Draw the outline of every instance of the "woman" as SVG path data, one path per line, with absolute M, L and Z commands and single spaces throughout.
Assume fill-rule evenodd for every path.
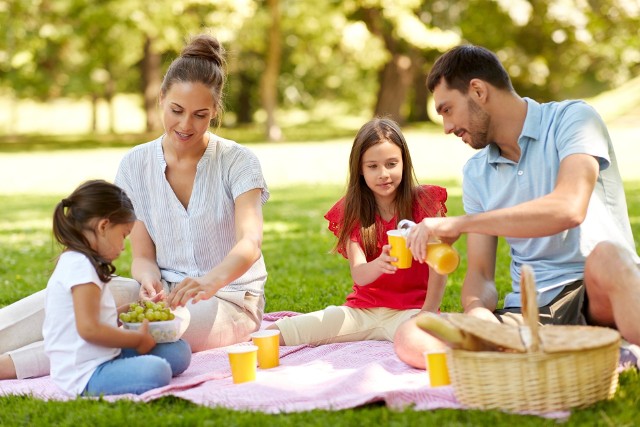
M 225 77 L 223 48 L 212 36 L 200 35 L 192 40 L 169 68 L 162 84 L 159 103 L 165 134 L 155 140 L 133 148 L 122 161 L 115 181 L 132 199 L 138 219 L 131 234 L 133 256 L 132 275 L 140 285 L 140 295 L 144 298 L 160 299 L 165 297 L 173 308 L 186 305 L 190 319 L 183 338 L 197 351 L 223 346 L 245 340 L 260 326 L 264 305 L 263 292 L 267 274 L 260 248 L 262 239 L 262 204 L 267 201 L 269 194 L 256 156 L 244 147 L 208 132 L 210 122 L 217 118 L 222 111 L 221 100 Z
M 171 64 L 163 80 L 159 101 L 165 134 L 153 141 L 134 147 L 122 160 L 115 181 L 132 200 L 137 218 L 130 237 L 133 251 L 132 275 L 135 280 L 115 278 L 108 284 L 118 305 L 142 298 L 166 299 L 172 307 L 185 306 L 183 324 L 186 329 L 182 337 L 195 352 L 247 340 L 250 333 L 259 328 L 264 310 L 264 286 L 267 275 L 261 251 L 262 233 L 262 205 L 270 198 L 258 159 L 246 148 L 208 132 L 209 125 L 220 117 L 225 76 L 224 49 L 214 37 L 201 35 L 194 38 Z M 44 290 L 0 310 L 0 378 L 26 378 L 49 374 L 49 363 L 41 348 Z

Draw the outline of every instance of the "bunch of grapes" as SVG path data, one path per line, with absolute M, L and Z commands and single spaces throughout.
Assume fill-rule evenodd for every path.
M 151 322 L 173 320 L 175 316 L 166 305 L 164 301 L 161 301 L 157 303 L 150 301 L 138 301 L 140 302 L 131 303 L 127 312 L 119 315 L 120 321 L 127 323 L 141 323 L 145 318 Z

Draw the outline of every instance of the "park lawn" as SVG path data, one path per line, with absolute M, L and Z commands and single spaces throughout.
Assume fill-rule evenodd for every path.
M 392 411 L 379 404 L 343 411 L 318 411 L 281 415 L 270 415 L 204 407 L 174 398 L 165 398 L 147 403 L 135 403 L 123 400 L 113 403 L 98 400 L 78 399 L 67 402 L 46 402 L 28 397 L 13 396 L 0 398 L 0 425 L 111 425 L 115 426 L 186 425 L 262 425 L 267 426 L 392 425 L 511 425 L 516 423 L 524 426 L 557 425 L 556 421 L 536 417 L 507 414 L 497 411 L 465 411 L 453 410 L 415 411 L 408 409 L 402 412 Z M 340 186 L 292 186 L 271 189 L 272 198 L 264 207 L 265 222 L 263 251 L 269 274 L 266 291 L 268 311 L 290 310 L 304 312 L 320 309 L 328 305 L 341 305 L 351 286 L 348 263 L 339 255 L 329 253 L 335 240 L 327 228 L 323 215 L 342 194 Z M 53 208 L 62 195 L 26 195 L 22 196 L 0 196 L 0 298 L 0 308 L 45 286 L 59 248 L 52 241 L 50 219 Z M 580 410 L 574 410 L 566 425 L 635 425 L 640 398 L 640 378 L 636 369 L 621 374 L 619 389 L 614 399 Z M 460 311 L 458 296 L 466 265 L 464 237 L 455 245 L 462 255 L 461 267 L 451 275 L 442 307 L 442 311 Z M 640 182 L 625 183 L 634 236 L 640 236 Z M 502 240 L 499 247 L 498 287 L 502 298 L 509 288 L 508 249 Z M 451 190 L 448 203 L 449 215 L 462 214 L 461 198 L 455 182 L 442 183 Z M 130 252 L 129 248 L 116 263 L 120 275 L 129 276 Z

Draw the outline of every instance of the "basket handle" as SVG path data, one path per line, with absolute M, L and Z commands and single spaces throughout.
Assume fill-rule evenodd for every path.
M 522 313 L 525 325 L 520 331 L 523 341 L 528 352 L 535 352 L 539 350 L 539 322 L 539 312 L 537 304 L 535 281 L 533 270 L 529 265 L 522 265 L 521 272 L 520 288 L 522 303 Z

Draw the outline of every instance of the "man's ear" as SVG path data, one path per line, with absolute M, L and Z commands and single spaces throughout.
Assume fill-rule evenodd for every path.
M 471 97 L 479 104 L 483 104 L 487 102 L 489 93 L 489 85 L 484 81 L 478 78 L 470 80 L 468 94 Z

